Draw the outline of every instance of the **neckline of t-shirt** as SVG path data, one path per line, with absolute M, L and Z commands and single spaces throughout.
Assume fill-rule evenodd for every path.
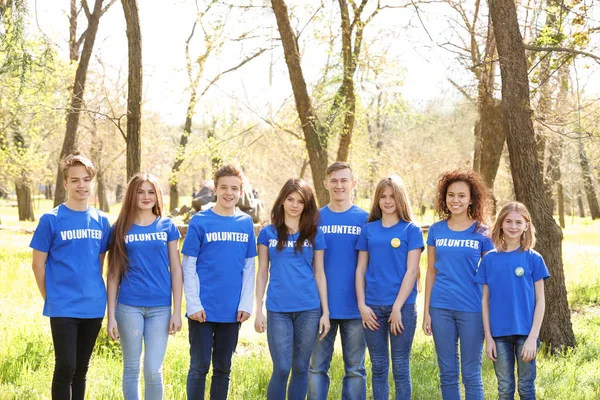
M 222 215 L 215 212 L 212 208 L 208 209 L 208 211 L 212 213 L 215 216 L 223 218 L 230 218 L 235 217 L 238 213 L 238 211 L 237 206 L 233 214 L 231 215 Z
M 154 225 L 155 225 L 160 218 L 161 217 L 157 216 L 156 217 L 153 222 L 147 225 L 141 225 L 133 223 L 133 225 L 142 228 L 150 227 Z
M 477 221 L 474 221 L 470 226 L 463 230 L 455 230 L 451 228 L 450 229 L 449 222 L 448 224 L 449 219 L 447 219 L 445 220 L 447 229 L 454 233 L 461 233 L 470 231 L 477 223 Z
M 378 220 L 380 224 L 381 227 L 385 229 L 390 229 L 395 227 L 401 223 L 407 221 L 403 221 L 402 219 L 399 219 L 399 221 L 393 225 L 391 226 L 384 226 L 383 224 L 383 220 L 382 218 Z
M 62 203 L 61 206 L 62 206 L 67 210 L 70 212 L 75 213 L 81 213 L 79 214 L 87 213 L 92 207 L 88 205 L 88 207 L 84 210 L 74 210 L 70 208 L 64 203 Z
M 340 215 L 349 212 L 354 209 L 355 205 L 356 206 L 355 204 L 351 204 L 350 208 L 347 209 L 347 210 L 339 212 L 337 211 L 332 210 L 329 206 L 329 204 L 328 203 L 325 207 L 332 213 L 338 215 Z

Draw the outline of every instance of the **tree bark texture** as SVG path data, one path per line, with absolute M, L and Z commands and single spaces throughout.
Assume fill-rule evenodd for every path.
M 104 212 L 110 212 L 110 204 L 108 200 L 107 190 L 106 189 L 104 177 L 104 171 L 99 169 L 96 177 L 97 189 L 97 193 L 99 205 L 99 209 Z
M 141 165 L 141 120 L 142 90 L 142 41 L 137 0 L 121 0 L 123 8 L 126 22 L 126 29 L 128 45 L 128 90 L 127 113 L 127 148 L 126 152 L 127 176 L 127 181 L 136 173 L 140 171 Z
M 71 98 L 71 104 L 67 114 L 66 130 L 60 155 L 60 160 L 75 151 L 78 127 L 85 89 L 88 68 L 92 53 L 102 11 L 102 4 L 103 0 L 96 0 L 94 6 L 93 12 L 88 16 L 88 25 L 79 63 L 76 71 Z M 63 184 L 63 177 L 59 166 L 56 176 L 56 185 L 54 203 L 55 207 L 64 202 L 66 194 Z
M 551 273 L 551 278 L 546 281 L 546 313 L 540 334 L 541 340 L 548 344 L 551 350 L 556 351 L 563 347 L 574 347 L 576 343 L 572 327 L 565 284 L 562 260 L 562 231 L 553 218 L 552 211 L 544 186 L 542 171 L 536 153 L 536 142 L 532 119 L 527 64 L 524 46 L 518 23 L 516 8 L 513 0 L 489 0 L 490 13 L 493 23 L 499 58 L 502 82 L 502 102 L 509 127 L 507 142 L 516 198 L 527 206 L 532 216 L 533 222 L 539 233 L 536 249 L 541 253 Z
M 328 163 L 327 146 L 328 142 L 327 131 L 320 122 L 311 102 L 303 74 L 297 40 L 290 23 L 287 6 L 284 0 L 271 0 L 272 8 L 274 12 L 282 42 L 285 58 L 292 87 L 297 110 L 299 115 L 309 157 L 314 187 L 319 205 L 324 207 L 329 201 L 329 194 L 322 183 L 326 177 L 325 173 Z
M 586 153 L 584 144 L 582 139 L 580 137 L 579 142 L 579 155 L 582 175 L 582 179 L 584 184 L 584 188 L 588 202 L 589 207 L 590 211 L 590 215 L 593 220 L 600 218 L 600 209 L 593 182 L 591 173 L 589 160 Z
M 31 183 L 29 179 L 23 178 L 15 183 L 15 189 L 17 200 L 18 213 L 19 221 L 35 221 L 35 217 L 33 211 L 33 198 L 32 194 Z

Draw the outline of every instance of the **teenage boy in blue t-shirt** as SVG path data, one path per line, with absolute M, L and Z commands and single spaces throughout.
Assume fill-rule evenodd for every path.
M 366 346 L 361 316 L 356 298 L 355 281 L 358 252 L 355 248 L 363 225 L 367 222 L 368 213 L 352 203 L 352 192 L 356 185 L 350 165 L 345 162 L 335 162 L 328 167 L 324 184 L 330 195 L 330 203 L 320 210 L 319 227 L 324 234 L 327 248 L 324 254 L 324 264 L 328 287 L 328 298 L 330 313 L 331 329 L 324 339 L 316 342 L 312 354 L 309 372 L 309 383 L 308 400 L 328 399 L 329 381 L 328 372 L 332 358 L 336 335 L 339 327 L 341 336 L 345 373 L 343 381 L 342 398 L 347 399 L 366 399 L 366 375 L 364 363 Z
M 212 360 L 213 373 L 210 394 L 210 399 L 226 399 L 228 394 L 229 380 L 233 354 L 237 344 L 240 324 L 248 319 L 252 311 L 255 270 L 254 258 L 257 254 L 253 223 L 251 217 L 237 209 L 236 205 L 242 193 L 243 180 L 241 171 L 229 164 L 218 169 L 214 178 L 214 189 L 217 199 L 214 208 L 196 213 L 191 219 L 182 249 L 183 261 L 184 288 L 186 300 L 186 308 L 189 325 L 190 357 L 190 367 L 187 379 L 187 395 L 189 399 L 204 399 L 206 377 Z
M 90 160 L 80 155 L 70 155 L 61 161 L 61 169 L 68 200 L 42 216 L 29 246 L 33 249 L 33 270 L 38 287 L 45 302 L 43 314 L 49 317 L 55 353 L 55 366 L 52 383 L 52 399 L 84 399 L 86 379 L 89 362 L 104 315 L 106 303 L 106 291 L 102 275 L 102 267 L 110 236 L 110 223 L 105 214 L 87 205 L 92 189 L 96 168 Z

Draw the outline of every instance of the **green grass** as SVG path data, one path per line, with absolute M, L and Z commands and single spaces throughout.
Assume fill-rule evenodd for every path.
M 32 235 L 0 229 L 0 367 L 0 399 L 49 399 L 53 365 L 53 352 L 48 319 L 41 315 L 43 303 L 36 286 L 31 269 L 31 254 L 28 245 Z M 578 347 L 561 356 L 539 354 L 537 387 L 539 399 L 587 399 L 600 398 L 600 264 L 600 221 L 577 220 L 575 224 L 567 226 L 563 248 L 565 272 L 570 304 L 573 309 L 572 319 Z M 231 376 L 231 399 L 264 399 L 271 370 L 271 364 L 265 336 L 254 332 L 252 320 L 243 325 Z M 88 375 L 88 399 L 121 399 L 121 371 L 122 365 L 120 345 L 108 339 L 104 327 L 99 336 Z M 440 399 L 438 368 L 432 341 L 418 329 L 413 347 L 411 365 L 414 399 Z M 186 377 L 189 360 L 187 336 L 187 325 L 181 332 L 170 339 L 163 369 L 166 399 L 184 399 Z M 340 398 L 343 369 L 343 364 L 338 341 L 331 369 L 331 398 Z M 483 377 L 486 399 L 496 398 L 496 380 L 491 361 L 484 360 Z M 16 227 L 16 209 L 0 204 L 3 224 Z M 418 300 L 419 326 L 422 314 L 422 297 Z M 117 210 L 113 207 L 111 218 L 116 217 Z M 367 360 L 367 371 L 371 366 Z M 422 268 L 426 265 L 423 257 Z

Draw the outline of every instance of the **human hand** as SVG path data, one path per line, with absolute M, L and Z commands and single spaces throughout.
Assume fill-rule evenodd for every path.
M 422 328 L 424 333 L 428 336 L 432 335 L 431 321 L 431 317 L 429 313 L 430 312 L 425 312 L 423 319 L 423 323 Z
M 381 325 L 377 322 L 377 316 L 370 307 L 364 305 L 359 308 L 364 328 L 367 328 L 373 331 L 377 330 Z
M 402 323 L 402 316 L 400 307 L 393 307 L 392 310 L 391 314 L 388 320 L 388 323 L 390 323 L 390 330 L 393 335 L 397 336 L 398 334 L 402 334 L 402 330 L 404 330 L 405 329 Z
M 242 323 L 249 319 L 250 315 L 251 314 L 245 311 L 238 311 L 237 316 L 237 321 L 241 323 Z
M 330 324 L 329 315 L 322 315 L 319 322 L 319 332 L 318 330 L 319 336 L 319 340 L 321 340 L 326 336 L 330 329 Z
M 486 354 L 488 358 L 494 362 L 498 361 L 497 360 L 497 349 L 496 344 L 493 338 L 489 337 L 490 338 L 486 338 Z
M 182 320 L 181 315 L 177 314 L 173 314 L 171 317 L 169 324 L 169 334 L 173 335 L 180 331 L 182 327 Z
M 195 320 L 201 323 L 206 322 L 206 313 L 204 309 L 193 314 L 188 316 L 189 319 Z
M 522 348 L 521 355 L 521 357 L 524 362 L 528 362 L 532 361 L 535 357 L 537 352 L 537 338 L 528 337 L 525 342 Z
M 107 331 L 108 335 L 111 339 L 119 341 L 120 339 L 119 333 L 118 330 L 118 326 L 115 318 L 113 317 L 114 318 L 109 318 L 107 324 Z
M 255 317 L 254 328 L 255 326 L 255 331 L 259 333 L 262 333 L 266 331 L 266 319 L 262 312 L 258 312 Z

